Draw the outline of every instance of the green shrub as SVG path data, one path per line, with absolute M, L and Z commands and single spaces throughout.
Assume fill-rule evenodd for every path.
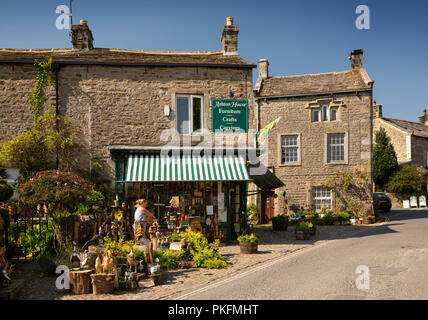
M 239 236 L 237 240 L 241 243 L 241 242 L 245 243 L 249 242 L 250 243 L 256 243 L 260 240 L 253 234 L 249 235 L 243 235 Z
M 13 188 L 9 185 L 7 184 L 6 180 L 1 177 L 0 178 L 0 202 L 5 202 L 9 200 L 13 195 Z
M 257 220 L 259 214 L 258 213 L 258 209 L 256 204 L 252 203 L 249 203 L 247 207 L 247 214 L 250 220 Z
M 270 220 L 273 221 L 279 221 L 277 222 L 287 221 L 287 222 L 289 221 L 289 217 L 287 215 L 283 214 L 275 216 Z
M 295 228 L 295 231 L 306 231 L 313 227 L 313 224 L 310 222 L 301 221 Z
M 184 250 L 177 251 L 173 251 L 169 249 L 163 249 L 159 251 L 155 251 L 155 255 L 154 253 L 155 258 L 159 258 L 159 261 L 161 268 L 165 268 L 169 270 L 178 268 L 178 264 L 181 258 L 183 251 Z

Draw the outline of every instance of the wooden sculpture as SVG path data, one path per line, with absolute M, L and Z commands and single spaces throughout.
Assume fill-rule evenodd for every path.
M 13 270 L 13 266 L 9 264 L 5 257 L 6 253 L 6 248 L 5 246 L 1 248 L 0 249 L 0 286 L 3 287 L 7 287 L 9 284 L 11 280 L 11 274 Z
M 98 254 L 95 262 L 95 272 L 97 273 L 101 273 L 102 271 L 102 263 L 99 252 Z
M 131 252 L 127 255 L 127 260 L 132 272 L 132 268 L 134 268 L 135 272 L 137 272 L 137 265 L 138 263 L 136 259 L 135 260 L 135 255 L 133 251 L 133 247 L 127 243 L 126 244 L 131 248 Z

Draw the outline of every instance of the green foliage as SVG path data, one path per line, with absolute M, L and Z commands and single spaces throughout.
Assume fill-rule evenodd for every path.
M 322 186 L 329 188 L 334 192 L 339 210 L 350 210 L 360 217 L 367 216 L 371 210 L 371 205 L 370 200 L 372 195 L 371 186 L 367 173 L 363 172 L 356 168 L 353 172 L 349 173 L 338 171 L 334 177 L 326 181 Z M 322 210 L 324 214 L 327 210 Z
M 257 219 L 259 215 L 257 205 L 254 203 L 249 203 L 247 207 L 247 214 L 250 220 L 257 220 Z
M 183 251 L 183 250 L 178 251 L 174 251 L 169 249 L 163 249 L 159 251 L 155 251 L 155 255 L 154 253 L 155 258 L 159 258 L 159 261 L 161 268 L 165 268 L 169 270 L 178 268 L 178 264 L 181 259 Z
M 382 188 L 383 188 L 388 181 L 390 177 L 398 168 L 398 163 L 396 153 L 392 144 L 384 128 L 382 128 L 376 132 L 375 145 L 373 151 L 373 179 L 376 184 Z
M 174 242 L 178 242 L 183 238 L 180 235 L 180 233 L 176 231 L 174 231 L 174 232 L 167 236 L 169 244 L 170 243 Z
M 313 224 L 310 222 L 301 221 L 295 228 L 295 231 L 304 231 L 308 230 L 313 227 Z
M 52 224 L 43 222 L 32 226 L 15 226 L 9 230 L 9 244 L 10 250 L 16 254 L 21 248 L 25 248 L 25 252 L 21 252 L 29 258 L 37 254 L 44 253 L 42 254 L 47 255 L 54 254 L 54 236 Z
M 56 170 L 49 170 L 45 171 L 41 171 L 31 178 L 19 188 L 20 200 L 24 205 L 34 208 L 40 204 L 47 204 L 49 210 L 48 215 L 59 210 L 65 210 L 72 212 L 77 209 L 78 203 L 85 203 L 86 199 L 86 193 L 94 189 L 93 185 L 82 178 L 70 172 L 63 172 Z
M 238 240 L 237 238 L 238 242 L 242 242 L 247 243 L 245 242 L 254 243 L 258 243 L 259 239 L 254 235 L 256 234 L 246 235 L 245 234 L 240 236 L 239 235 Z
M 51 84 L 51 73 L 52 57 L 47 61 L 35 61 L 34 65 L 36 73 L 36 80 L 34 89 L 32 93 L 28 95 L 28 100 L 32 107 L 32 111 L 34 118 L 34 123 L 35 125 L 39 124 L 40 119 L 42 111 L 42 107 L 46 99 L 43 89 L 44 83 Z
M 6 183 L 8 182 L 1 177 L 0 178 L 0 202 L 5 202 L 9 200 L 13 195 L 13 188 L 9 185 Z
M 287 221 L 288 223 L 289 219 L 289 216 L 284 214 L 280 214 L 280 215 L 275 216 L 270 220 L 275 221 Z
M 208 269 L 213 268 L 221 268 L 226 266 L 226 263 L 221 255 L 215 248 L 219 248 L 220 242 L 218 239 L 211 244 L 210 245 L 206 237 L 204 237 L 202 233 L 190 231 L 189 228 L 179 234 L 176 232 L 167 237 L 170 242 L 179 241 L 186 238 L 189 242 L 190 251 L 197 266 Z M 178 267 L 178 263 L 182 258 L 182 251 L 176 252 L 172 252 L 168 249 L 163 249 L 155 254 L 159 259 L 162 267 L 173 269 Z
M 20 179 L 25 179 L 40 170 L 47 170 L 55 167 L 55 160 L 57 156 L 62 162 L 64 167 L 68 169 L 72 166 L 71 159 L 71 152 L 74 134 L 70 133 L 66 125 L 69 120 L 55 115 L 53 107 L 49 106 L 47 111 L 43 114 L 43 106 L 46 100 L 43 89 L 46 84 L 50 84 L 51 74 L 51 66 L 52 60 L 49 61 L 35 62 L 36 79 L 34 89 L 32 93 L 28 95 L 28 100 L 32 107 L 33 119 L 34 117 L 32 129 L 28 128 L 11 140 L 3 144 L 0 151 L 0 164 L 7 166 L 19 168 L 21 174 Z
M 408 199 L 412 196 L 420 193 L 421 187 L 424 183 L 420 170 L 412 166 L 404 165 L 399 170 L 394 173 L 387 184 L 387 191 L 393 193 L 398 199 L 403 200 Z
M 110 238 L 108 237 L 104 237 L 103 242 L 104 247 L 112 252 L 113 256 L 117 258 L 126 258 L 127 256 L 131 251 L 131 245 L 133 250 L 136 261 L 145 260 L 144 252 L 140 251 L 136 245 L 133 241 L 129 241 L 125 242 L 123 237 L 120 238 L 119 241 L 114 241 Z

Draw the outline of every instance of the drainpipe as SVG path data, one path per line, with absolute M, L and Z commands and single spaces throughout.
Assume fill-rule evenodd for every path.
M 55 99 L 56 103 L 55 104 L 56 124 L 56 130 L 58 133 L 59 127 L 58 119 L 59 113 L 59 82 L 58 78 L 60 66 L 60 64 L 54 63 L 53 65 L 53 69 L 55 73 Z M 56 151 L 56 168 L 58 171 L 59 167 L 59 160 L 58 151 Z

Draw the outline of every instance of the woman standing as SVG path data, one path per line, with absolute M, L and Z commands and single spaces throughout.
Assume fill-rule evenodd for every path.
M 135 211 L 134 218 L 134 222 L 135 240 L 137 241 L 141 238 L 147 238 L 146 235 L 146 222 L 154 218 L 154 214 L 148 210 L 147 209 L 147 200 L 145 199 L 138 199 L 135 204 L 137 208 Z

